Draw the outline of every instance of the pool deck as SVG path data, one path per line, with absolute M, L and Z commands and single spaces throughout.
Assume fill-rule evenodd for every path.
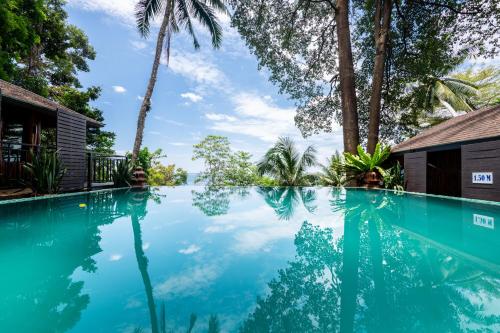
M 32 189 L 28 188 L 11 188 L 7 189 L 0 189 L 0 200 L 18 199 L 32 197 L 33 193 Z

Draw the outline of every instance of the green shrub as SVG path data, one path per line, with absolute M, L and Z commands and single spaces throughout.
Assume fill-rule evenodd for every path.
M 404 178 L 400 163 L 398 162 L 394 166 L 386 170 L 385 174 L 383 175 L 384 187 L 388 189 L 393 189 L 397 191 L 403 191 L 404 189 Z
M 115 187 L 131 187 L 133 169 L 132 164 L 128 158 L 119 162 L 118 162 L 116 167 L 113 171 L 112 177 L 114 184 Z
M 23 167 L 25 171 L 29 174 L 30 178 L 28 182 L 36 194 L 53 194 L 59 192 L 62 179 L 67 171 L 63 166 L 58 151 L 50 151 L 44 148 L 42 148 L 39 152 L 35 154 L 31 151 L 30 156 L 31 162 L 27 162 Z

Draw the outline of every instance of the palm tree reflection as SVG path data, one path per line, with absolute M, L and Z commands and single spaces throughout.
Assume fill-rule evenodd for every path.
M 259 187 L 257 191 L 261 194 L 265 201 L 276 213 L 279 218 L 285 220 L 292 218 L 298 205 L 301 203 L 308 212 L 313 212 L 318 208 L 315 204 L 316 198 L 316 192 L 313 188 L 295 187 Z

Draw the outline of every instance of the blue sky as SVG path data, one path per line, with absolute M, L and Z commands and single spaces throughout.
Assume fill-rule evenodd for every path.
M 193 50 L 191 41 L 182 33 L 175 36 L 172 45 L 173 52 L 168 67 L 164 64 L 161 68 L 152 102 L 152 110 L 148 117 L 143 145 L 153 149 L 161 148 L 168 156 L 164 163 L 173 163 L 192 172 L 200 171 L 203 166 L 201 162 L 191 160 L 193 145 L 210 133 L 229 137 L 233 150 L 244 150 L 253 154 L 253 159 L 257 161 L 279 136 L 292 136 L 302 148 L 311 143 L 319 150 L 320 161 L 324 161 L 333 151 L 342 149 L 342 134 L 339 126 L 333 133 L 319 135 L 303 140 L 294 124 L 295 108 L 293 102 L 278 94 L 278 89 L 269 82 L 266 70 L 257 70 L 257 60 L 249 51 L 236 31 L 230 27 L 229 18 L 221 18 L 224 29 L 224 41 L 220 50 L 213 50 L 205 32 L 198 28 L 198 36 L 202 43 L 201 50 Z M 97 59 L 90 63 L 91 72 L 79 75 L 84 86 L 97 85 L 102 87 L 103 93 L 95 105 L 104 111 L 107 129 L 115 132 L 117 136 L 115 149 L 119 154 L 131 150 L 135 134 L 137 115 L 150 73 L 156 34 L 155 28 L 149 41 L 141 39 L 135 28 L 133 15 L 135 0 L 69 0 L 67 7 L 70 22 L 84 30 L 97 52 Z

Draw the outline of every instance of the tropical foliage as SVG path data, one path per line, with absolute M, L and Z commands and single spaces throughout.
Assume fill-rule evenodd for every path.
M 89 104 L 100 96 L 100 88 L 94 87 L 83 89 L 78 77 L 78 72 L 89 72 L 88 61 L 95 59 L 96 53 L 84 32 L 68 22 L 68 16 L 64 8 L 66 0 L 35 0 L 31 1 L 17 0 L 6 0 L 0 2 L 0 78 L 21 86 L 33 92 L 46 97 L 98 121 L 103 121 L 103 112 Z M 88 138 L 89 149 L 94 149 L 100 152 L 111 152 L 115 137 L 113 133 L 96 128 L 89 131 Z
M 467 58 L 483 55 L 492 56 L 498 54 L 500 41 L 497 37 L 500 33 L 498 4 L 496 0 L 404 1 L 377 0 L 373 1 L 340 1 L 234 0 L 233 23 L 259 61 L 259 66 L 268 68 L 271 80 L 298 105 L 295 121 L 303 134 L 308 135 L 321 131 L 332 131 L 336 120 L 342 124 L 346 146 L 344 150 L 354 154 L 360 137 L 369 139 L 370 153 L 378 140 L 378 129 L 382 139 L 401 140 L 401 134 L 406 133 L 407 117 L 400 117 L 409 105 L 405 95 L 408 85 L 414 82 L 422 82 L 425 77 L 443 77 Z
M 388 146 L 382 148 L 381 144 L 377 143 L 374 153 L 372 154 L 365 152 L 365 151 L 360 144 L 357 148 L 358 154 L 356 155 L 345 152 L 344 155 L 345 160 L 344 165 L 345 169 L 358 175 L 364 175 L 366 172 L 377 171 L 384 177 L 385 171 L 382 167 L 382 163 L 386 161 L 390 154 L 390 147 Z
M 224 0 L 212 0 L 208 1 L 200 0 L 139 0 L 136 7 L 136 17 L 137 27 L 140 33 L 144 38 L 148 38 L 152 22 L 157 18 L 161 18 L 161 23 L 157 38 L 155 55 L 151 72 L 145 95 L 138 116 L 138 122 L 132 157 L 133 162 L 138 157 L 142 142 L 146 116 L 151 109 L 151 99 L 156 82 L 159 67 L 163 51 L 166 50 L 166 61 L 169 61 L 170 53 L 171 39 L 174 33 L 180 32 L 181 28 L 191 37 L 195 50 L 200 47 L 195 31 L 194 25 L 197 21 L 203 27 L 207 29 L 211 37 L 212 44 L 214 48 L 220 47 L 222 40 L 222 29 L 218 21 L 217 14 L 226 14 L 227 11 Z
M 469 82 L 477 87 L 479 94 L 470 98 L 471 104 L 478 108 L 496 105 L 500 104 L 500 66 L 489 66 L 476 68 L 473 65 L 465 70 L 449 75 L 453 78 Z
M 148 179 L 148 184 L 154 186 L 174 186 L 186 184 L 187 180 L 187 171 L 181 168 L 176 168 L 175 164 L 165 166 L 160 163 L 156 164 L 150 169 Z
M 272 148 L 268 150 L 263 158 L 257 165 L 257 169 L 260 175 L 268 175 L 275 179 L 280 185 L 289 186 L 300 186 L 313 184 L 315 180 L 315 176 L 307 171 L 310 167 L 317 165 L 316 156 L 316 149 L 312 146 L 308 146 L 302 154 L 297 149 L 293 140 L 287 137 L 281 137 L 278 141 Z
M 165 167 L 160 161 L 168 156 L 163 153 L 162 149 L 158 149 L 154 151 L 150 151 L 148 147 L 143 147 L 140 151 L 135 162 L 131 165 L 140 167 L 145 171 L 148 184 L 154 186 L 173 186 L 185 184 L 187 181 L 187 171 L 181 168 L 176 168 L 175 164 L 166 165 Z M 127 158 L 131 160 L 132 153 L 127 153 Z
M 62 179 L 64 177 L 66 170 L 63 166 L 58 152 L 46 149 L 42 149 L 37 153 L 31 153 L 30 158 L 31 162 L 27 162 L 23 167 L 30 177 L 30 184 L 33 190 L 37 194 L 53 194 L 59 191 Z
M 386 170 L 385 171 L 384 176 L 383 174 L 384 187 L 388 189 L 393 189 L 399 191 L 403 191 L 404 189 L 404 176 L 399 162 L 396 162 L 396 164 L 390 168 Z
M 199 143 L 194 145 L 193 154 L 193 160 L 202 160 L 205 167 L 204 171 L 200 173 L 195 182 L 199 183 L 204 182 L 210 185 L 223 186 L 221 185 L 234 186 L 240 186 L 253 185 L 259 183 L 261 179 L 257 173 L 256 167 L 251 161 L 252 155 L 247 152 L 241 151 L 232 152 L 230 142 L 227 137 L 213 135 L 209 135 Z M 268 180 L 261 180 L 265 183 Z
M 130 187 L 132 182 L 132 175 L 133 169 L 132 164 L 131 164 L 129 159 L 128 158 L 119 162 L 118 162 L 116 167 L 113 171 L 112 176 L 113 182 L 115 187 Z
M 342 156 L 337 150 L 327 161 L 327 165 L 322 165 L 321 167 L 322 171 L 319 177 L 319 181 L 321 185 L 332 186 L 338 187 L 346 184 L 347 180 L 345 171 L 343 167 L 344 163 L 343 154 Z

